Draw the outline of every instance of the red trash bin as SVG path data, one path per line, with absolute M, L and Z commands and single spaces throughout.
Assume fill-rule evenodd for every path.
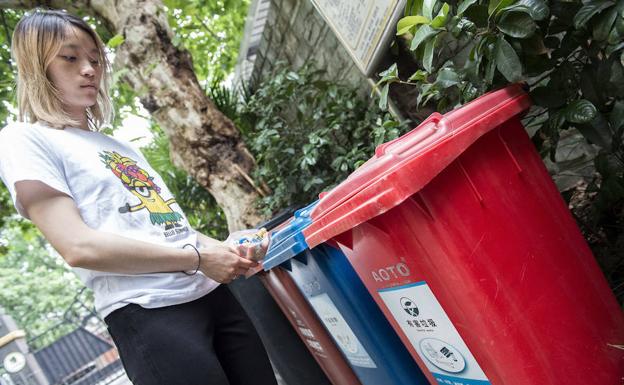
M 410 133 L 377 149 L 375 156 L 342 183 L 323 197 L 312 213 L 313 223 L 303 231 L 310 248 L 330 239 L 338 243 L 374 298 L 416 360 L 430 371 L 440 384 L 555 385 L 622 384 L 624 376 L 624 351 L 615 346 L 624 344 L 624 316 L 592 254 L 518 118 L 531 104 L 521 86 L 515 85 L 489 94 L 445 115 L 434 114 Z

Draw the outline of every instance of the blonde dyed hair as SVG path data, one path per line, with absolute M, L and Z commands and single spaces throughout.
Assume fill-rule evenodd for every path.
M 17 66 L 17 85 L 16 89 L 19 114 L 18 120 L 33 123 L 39 121 L 45 122 L 53 127 L 61 128 L 67 126 L 79 126 L 80 123 L 71 117 L 64 111 L 58 90 L 47 76 L 48 67 L 60 50 L 72 27 L 80 29 L 91 36 L 98 50 L 99 61 L 102 68 L 102 73 L 96 103 L 86 109 L 89 128 L 97 132 L 102 126 L 112 123 L 113 111 L 109 93 L 111 77 L 110 65 L 105 53 L 105 46 L 95 31 L 83 20 L 64 11 L 35 9 L 25 14 L 16 26 L 13 35 L 11 49 L 12 57 Z

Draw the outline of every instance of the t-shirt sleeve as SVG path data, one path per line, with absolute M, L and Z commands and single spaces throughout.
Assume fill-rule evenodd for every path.
M 15 208 L 22 217 L 29 219 L 18 199 L 15 188 L 15 182 L 29 180 L 39 181 L 73 198 L 72 194 L 65 177 L 62 161 L 57 156 L 54 150 L 33 127 L 19 126 L 9 126 L 0 131 L 0 177 L 10 192 Z

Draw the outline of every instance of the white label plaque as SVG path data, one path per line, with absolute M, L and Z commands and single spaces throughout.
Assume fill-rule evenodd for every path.
M 371 76 L 380 54 L 385 50 L 396 30 L 396 24 L 403 11 L 405 0 L 312 0 L 312 2 L 350 54 L 359 68 L 365 75 Z

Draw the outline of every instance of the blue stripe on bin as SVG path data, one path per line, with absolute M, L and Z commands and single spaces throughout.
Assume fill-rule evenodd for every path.
M 418 281 L 420 282 L 415 282 L 408 284 L 400 286 L 396 286 L 379 289 L 378 288 L 377 292 L 385 292 L 398 290 L 416 286 L 421 286 L 426 284 L 426 281 Z
M 452 385 L 492 385 L 488 380 L 469 379 L 453 376 L 434 373 L 433 375 L 439 385 L 445 385 L 449 384 Z

